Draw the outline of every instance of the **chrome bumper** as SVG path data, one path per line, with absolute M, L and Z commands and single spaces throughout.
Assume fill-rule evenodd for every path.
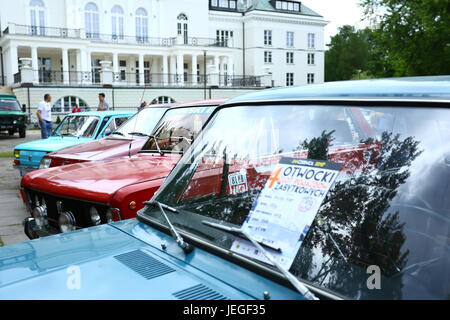
M 28 238 L 32 240 L 35 239 L 52 235 L 60 233 L 60 231 L 53 227 L 48 225 L 43 227 L 38 227 L 35 222 L 35 219 L 31 217 L 27 217 L 29 218 L 24 219 L 22 223 L 24 228 L 24 231 Z
M 39 170 L 39 167 L 29 167 L 17 165 L 13 165 L 13 168 L 19 171 L 20 172 L 20 176 L 22 177 L 28 173 L 32 172 L 33 171 Z

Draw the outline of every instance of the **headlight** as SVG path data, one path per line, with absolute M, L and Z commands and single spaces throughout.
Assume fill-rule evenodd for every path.
M 99 214 L 97 209 L 95 207 L 91 207 L 90 210 L 90 218 L 93 225 L 97 225 L 101 224 L 101 218 Z
M 33 215 L 37 227 L 40 228 L 44 227 L 47 223 L 47 213 L 46 206 L 44 205 L 36 207 L 35 207 L 33 211 Z
M 108 208 L 108 209 L 106 213 L 106 219 L 107 223 L 110 223 L 116 221 L 120 221 L 121 219 L 120 210 L 115 208 Z
M 16 158 L 20 158 L 20 150 L 14 150 L 14 157 Z
M 14 119 L 13 124 L 17 124 L 17 120 L 15 120 Z
M 44 157 L 41 161 L 39 167 L 39 169 L 46 169 L 50 167 L 52 160 L 53 159 L 47 158 Z
M 68 211 L 69 212 L 64 212 L 60 214 L 59 219 L 59 227 L 61 232 L 64 233 L 68 232 L 73 231 L 76 229 L 76 222 L 75 218 L 72 213 Z

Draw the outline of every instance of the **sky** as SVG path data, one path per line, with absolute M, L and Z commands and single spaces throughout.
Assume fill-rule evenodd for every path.
M 359 0 L 302 0 L 301 2 L 308 7 L 323 16 L 329 23 L 325 28 L 325 44 L 330 43 L 330 38 L 338 32 L 338 28 L 346 24 L 352 25 L 361 28 L 368 26 L 368 21 L 361 21 L 363 14 L 362 8 L 358 6 Z

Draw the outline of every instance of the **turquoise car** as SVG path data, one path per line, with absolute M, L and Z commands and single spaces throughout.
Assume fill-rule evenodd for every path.
M 14 168 L 18 169 L 22 176 L 26 173 L 38 169 L 42 159 L 46 154 L 68 147 L 94 140 L 103 138 L 109 135 L 125 121 L 135 113 L 128 111 L 94 111 L 92 112 L 84 112 L 67 115 L 55 129 L 49 138 L 30 142 L 18 145 L 14 149 Z
M 169 147 L 186 139 L 190 126 L 183 125 L 165 135 L 149 136 L 147 144 L 156 147 L 147 153 L 157 162 L 184 154 L 135 219 L 123 220 L 118 210 L 108 211 L 116 222 L 78 230 L 74 211 L 83 206 L 86 219 L 98 216 L 97 203 L 82 204 L 74 198 L 60 198 L 56 195 L 26 188 L 27 205 L 34 216 L 26 221 L 42 228 L 56 221 L 61 230 L 77 230 L 0 248 L 0 299 L 153 299 L 157 300 L 246 299 L 373 299 L 388 300 L 411 299 L 448 299 L 450 295 L 450 201 L 450 77 L 426 77 L 336 82 L 309 86 L 272 89 L 234 98 L 217 107 L 189 149 L 183 152 Z M 74 164 L 49 170 L 77 182 L 76 170 L 84 164 Z M 123 201 L 135 190 L 131 186 L 120 193 Z M 150 190 L 161 181 L 153 179 L 145 182 Z M 103 190 L 94 180 L 92 189 Z M 52 187 L 60 187 L 56 179 Z

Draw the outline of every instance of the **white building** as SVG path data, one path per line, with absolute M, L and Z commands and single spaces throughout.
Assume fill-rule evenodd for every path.
M 298 1 L 258 0 L 23 0 L 2 1 L 0 14 L 1 34 L 0 43 L 2 58 L 1 73 L 3 85 L 10 86 L 21 102 L 29 107 L 30 114 L 45 93 L 52 94 L 56 112 L 68 112 L 71 105 L 77 103 L 95 110 L 98 92 L 105 92 L 110 105 L 116 108 L 135 108 L 141 100 L 152 101 L 155 97 L 161 102 L 173 100 L 179 102 L 197 99 L 227 97 L 271 86 L 302 85 L 324 82 L 324 27 L 327 21 Z

